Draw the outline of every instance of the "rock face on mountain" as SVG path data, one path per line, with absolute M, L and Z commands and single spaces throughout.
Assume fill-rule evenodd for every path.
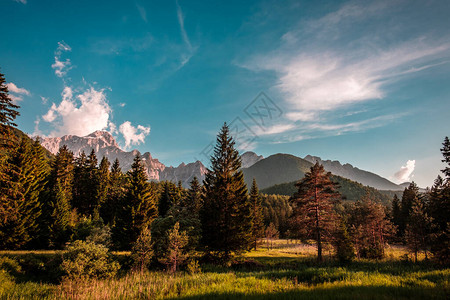
M 314 164 L 314 163 L 318 162 L 324 166 L 325 170 L 335 174 L 343 177 L 380 190 L 403 190 L 403 187 L 396 184 L 376 174 L 354 167 L 350 164 L 346 164 L 342 165 L 339 161 L 323 160 L 319 157 L 307 155 L 304 159 Z
M 248 168 L 250 167 L 259 161 L 265 158 L 261 155 L 258 156 L 256 153 L 249 151 L 247 152 L 246 152 L 241 155 L 242 167 L 243 168 Z
M 72 135 L 67 135 L 62 137 L 48 138 L 43 138 L 41 144 L 52 153 L 56 154 L 61 146 L 65 145 L 77 156 L 83 151 L 88 155 L 93 149 L 100 160 L 104 155 L 111 163 L 117 158 L 121 164 L 122 171 L 127 172 L 130 168 L 137 153 L 141 154 L 137 149 L 129 152 L 121 150 L 114 138 L 109 132 L 101 131 L 97 131 L 83 137 Z M 156 181 L 166 180 L 176 182 L 181 181 L 185 187 L 189 187 L 189 183 L 196 175 L 200 182 L 203 180 L 206 170 L 202 163 L 198 161 L 187 165 L 183 164 L 177 167 L 167 167 L 157 159 L 153 158 L 149 152 L 145 152 L 141 157 L 149 179 Z

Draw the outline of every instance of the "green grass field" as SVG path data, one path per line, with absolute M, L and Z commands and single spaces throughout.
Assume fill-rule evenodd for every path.
M 0 271 L 0 299 L 130 299 L 134 298 L 151 299 L 172 299 L 176 298 L 187 299 L 448 299 L 449 287 L 450 269 L 440 267 L 422 260 L 417 263 L 405 260 L 403 247 L 392 247 L 387 249 L 387 258 L 380 261 L 358 260 L 348 265 L 341 265 L 328 256 L 322 264 L 316 264 L 314 246 L 289 243 L 283 239 L 273 242 L 272 249 L 268 250 L 265 243 L 258 249 L 235 259 L 229 268 L 203 264 L 201 273 L 191 274 L 180 272 L 174 276 L 162 271 L 152 271 L 141 274 L 128 272 L 124 272 L 115 279 L 105 280 L 95 280 L 85 283 L 70 281 L 52 282 L 51 278 L 43 279 L 23 274 L 23 270 L 13 270 L 3 262 L 3 271 Z M 17 261 L 24 263 L 24 257 L 34 257 L 50 260 L 60 253 L 42 251 L 35 254 L 23 252 L 1 252 L 0 256 L 5 262 L 5 257 L 13 258 Z M 41 260 L 37 260 L 33 268 L 39 274 L 39 265 Z M 126 257 L 128 253 L 117 253 L 116 257 Z

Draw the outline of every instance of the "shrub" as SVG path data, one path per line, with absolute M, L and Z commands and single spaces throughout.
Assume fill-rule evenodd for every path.
M 108 254 L 108 248 L 103 245 L 90 242 L 86 242 L 78 240 L 71 244 L 66 248 L 66 252 L 63 257 L 62 268 L 67 275 L 67 279 L 82 280 L 96 278 L 106 278 L 113 277 L 121 266 L 116 262 L 111 260 Z
M 193 259 L 191 259 L 188 263 L 186 269 L 187 267 L 187 272 L 192 275 L 201 273 L 201 268 L 197 260 Z

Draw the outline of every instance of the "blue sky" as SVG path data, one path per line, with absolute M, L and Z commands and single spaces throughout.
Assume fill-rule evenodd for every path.
M 21 108 L 17 123 L 24 132 L 43 136 L 86 135 L 95 130 L 107 130 L 113 133 L 123 148 L 150 152 L 165 164 L 174 165 L 199 159 L 206 163 L 205 154 L 223 122 L 231 123 L 240 149 L 254 151 L 265 156 L 276 153 L 289 153 L 303 157 L 310 154 L 347 163 L 376 173 L 396 182 L 414 180 L 421 186 L 430 186 L 442 167 L 439 149 L 444 137 L 450 135 L 450 1 L 187 1 L 88 1 L 0 0 L 2 8 L 1 72 L 5 74 L 12 95 Z

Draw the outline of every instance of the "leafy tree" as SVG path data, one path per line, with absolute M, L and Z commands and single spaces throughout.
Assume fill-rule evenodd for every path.
M 251 234 L 252 224 L 249 198 L 247 194 L 247 189 L 241 169 L 241 160 L 238 151 L 234 148 L 235 142 L 231 136 L 228 127 L 225 123 L 218 135 L 214 150 L 214 154 L 211 158 L 211 169 L 208 170 L 204 183 L 203 207 L 201 212 L 202 232 L 202 243 L 208 253 L 224 261 L 228 261 L 233 253 L 247 250 L 252 242 Z
M 323 243 L 329 241 L 333 233 L 338 215 L 334 211 L 333 207 L 339 200 L 340 195 L 336 190 L 336 184 L 330 180 L 331 173 L 325 171 L 322 165 L 316 163 L 297 184 L 298 190 L 291 199 L 294 209 L 292 220 L 293 227 L 301 236 L 313 238 L 317 242 L 318 260 L 322 262 L 322 253 Z
M 160 261 L 167 266 L 171 273 L 175 273 L 178 269 L 180 265 L 184 263 L 188 256 L 185 251 L 185 248 L 188 243 L 188 237 L 185 231 L 180 232 L 179 228 L 179 224 L 178 222 L 174 225 L 173 229 L 169 230 L 168 235 L 168 250 L 166 256 L 162 259 Z
M 111 259 L 108 252 L 108 248 L 103 245 L 92 242 L 88 242 L 77 240 L 66 247 L 66 251 L 63 255 L 63 261 L 60 267 L 65 271 L 67 279 L 86 281 L 92 279 L 112 278 L 121 266 L 119 264 Z
M 264 229 L 262 209 L 261 199 L 258 187 L 254 178 L 253 180 L 249 196 L 250 198 L 251 207 L 252 221 L 252 235 L 254 242 L 253 246 L 255 250 L 257 247 L 257 241 L 263 234 L 263 229 Z
M 150 263 L 153 256 L 153 246 L 151 234 L 150 230 L 146 226 L 141 232 L 137 240 L 133 245 L 131 252 L 131 256 L 133 260 L 135 268 L 139 269 L 141 273 L 147 268 Z
M 131 245 L 136 241 L 141 231 L 145 228 L 150 226 L 152 222 L 157 216 L 157 203 L 156 192 L 147 180 L 147 176 L 139 154 L 137 154 L 134 159 L 131 169 L 127 172 L 127 190 L 122 202 L 115 229 L 113 232 L 115 242 L 119 248 L 126 249 L 130 249 Z

